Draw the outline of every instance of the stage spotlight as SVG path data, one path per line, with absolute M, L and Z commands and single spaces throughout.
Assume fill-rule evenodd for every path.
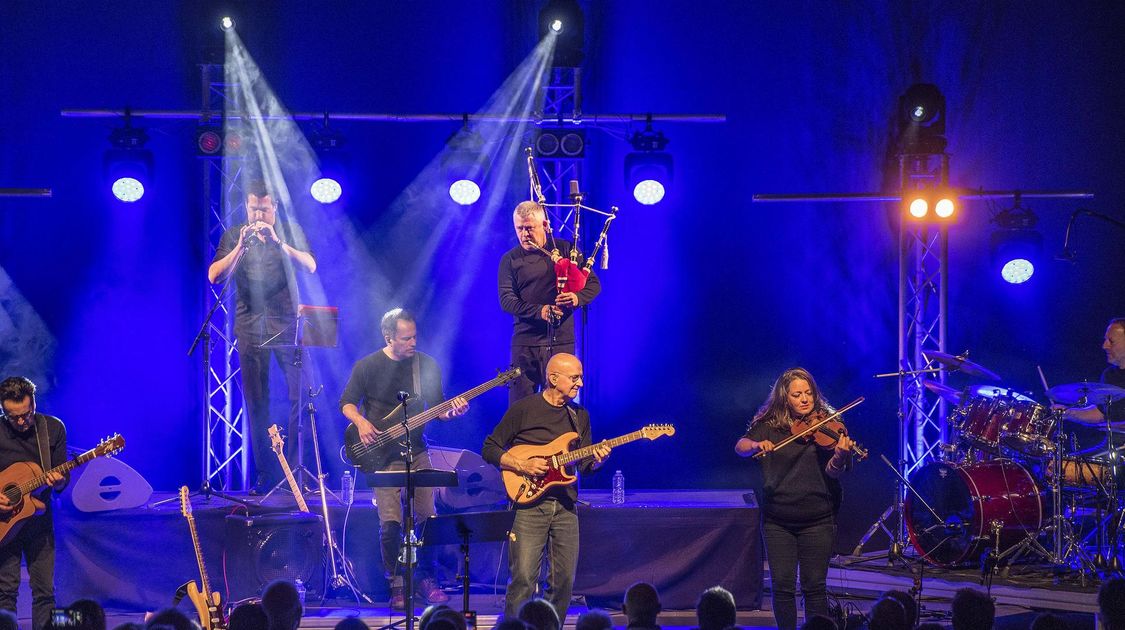
M 221 130 L 217 127 L 208 125 L 197 128 L 196 133 L 196 146 L 199 154 L 203 156 L 215 156 L 221 154 L 223 147 L 223 136 Z
M 991 256 L 994 264 L 999 268 L 1001 276 L 1008 283 L 1019 284 L 1027 281 L 1034 275 L 1036 265 L 1042 256 L 1042 235 L 1034 229 L 1038 217 L 1028 208 L 1023 208 L 1018 197 L 1013 207 L 998 213 L 991 220 L 997 226 L 991 237 Z
M 441 171 L 445 181 L 449 186 L 448 191 L 451 199 L 460 205 L 468 207 L 480 199 L 483 182 L 490 163 L 485 148 L 483 138 L 476 132 L 468 129 L 466 120 L 465 125 L 451 136 L 447 143 L 446 150 L 441 159 Z
M 644 205 L 654 205 L 662 200 L 671 184 L 673 173 L 673 163 L 672 156 L 663 150 L 669 141 L 662 133 L 653 131 L 649 121 L 644 132 L 635 132 L 629 141 L 635 150 L 625 156 L 625 178 L 627 187 L 638 202 Z
M 309 190 L 313 199 L 322 204 L 330 204 L 339 200 L 343 192 L 342 182 L 343 176 L 346 171 L 346 159 L 342 149 L 345 143 L 344 137 L 328 126 L 328 119 L 326 115 L 322 127 L 312 135 L 311 144 L 316 151 L 318 159 L 319 173 L 310 186 Z
M 945 219 L 952 217 L 955 210 L 955 202 L 950 198 L 944 197 L 939 199 L 935 205 L 935 213 L 937 217 Z
M 339 199 L 342 193 L 342 188 L 338 181 L 330 177 L 321 177 L 313 182 L 310 188 L 310 193 L 314 200 L 322 204 L 328 204 L 333 203 Z
M 914 84 L 899 98 L 899 122 L 900 146 L 903 151 L 909 153 L 943 153 L 946 146 L 945 131 L 946 105 L 944 97 L 935 84 Z
M 577 0 L 549 0 L 539 13 L 539 36 L 540 40 L 552 33 L 557 36 L 554 54 L 553 67 L 579 67 L 584 59 L 583 49 L 584 39 L 584 17 Z
M 921 219 L 928 215 L 929 205 L 926 199 L 922 198 L 914 198 L 909 205 L 909 212 L 911 216 Z
M 143 129 L 131 127 L 127 113 L 125 127 L 113 130 L 109 138 L 112 148 L 107 151 L 104 157 L 104 164 L 111 191 L 114 197 L 120 201 L 130 203 L 140 200 L 145 195 L 145 184 L 149 179 L 152 163 L 152 154 L 143 147 L 148 139 Z
M 228 16 L 223 16 L 220 21 L 220 27 L 222 31 L 228 31 L 232 29 L 234 25 L 233 19 Z

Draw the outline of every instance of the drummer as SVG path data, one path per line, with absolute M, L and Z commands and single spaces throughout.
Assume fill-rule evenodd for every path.
M 1110 366 L 1103 371 L 1100 382 L 1125 389 L 1125 318 L 1116 318 L 1109 321 L 1102 346 Z M 1089 425 L 1104 426 L 1107 417 L 1115 429 L 1125 430 L 1125 401 L 1118 397 L 1112 402 L 1099 405 L 1095 395 L 1091 394 L 1087 406 L 1073 407 L 1065 410 L 1066 419 Z

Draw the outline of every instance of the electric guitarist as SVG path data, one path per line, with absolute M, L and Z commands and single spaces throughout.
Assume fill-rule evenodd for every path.
M 68 484 L 69 475 L 58 472 L 49 472 L 46 477 L 46 489 L 14 503 L 6 493 L 0 493 L 0 520 L 9 521 L 19 510 L 20 504 L 33 498 L 45 504 L 45 512 L 28 517 L 16 536 L 0 548 L 0 584 L 7 585 L 0 588 L 0 608 L 15 611 L 20 574 L 21 559 L 26 561 L 33 601 L 32 612 L 34 630 L 39 630 L 48 624 L 51 609 L 55 607 L 54 585 L 53 581 L 55 554 L 51 495 L 60 491 Z M 36 386 L 29 379 L 17 376 L 0 381 L 0 397 L 4 418 L 0 425 L 0 471 L 20 462 L 30 462 L 47 471 L 66 463 L 66 428 L 58 418 L 37 412 L 35 398 Z
M 577 433 L 580 447 L 593 447 L 590 457 L 578 464 L 578 470 L 585 472 L 599 468 L 612 450 L 607 443 L 593 444 L 589 413 L 574 401 L 583 383 L 583 369 L 578 357 L 561 352 L 551 357 L 547 364 L 545 389 L 540 393 L 529 395 L 512 404 L 483 446 L 482 457 L 503 470 L 531 477 L 543 477 L 551 466 L 541 457 L 520 457 L 518 445 L 546 445 L 567 433 Z M 537 501 L 514 505 L 516 513 L 509 553 L 509 578 L 504 616 L 516 616 L 520 604 L 534 595 L 544 550 L 548 547 L 551 560 L 549 600 L 561 616 L 568 608 L 578 559 L 578 521 L 575 506 L 577 491 L 573 483 L 550 486 Z
M 381 320 L 381 330 L 386 343 L 385 347 L 361 359 L 354 365 L 340 402 L 342 414 L 357 428 L 360 443 L 373 446 L 379 436 L 398 425 L 404 418 L 392 416 L 385 423 L 380 420 L 400 404 L 400 392 L 407 395 L 404 406 L 409 417 L 444 402 L 441 370 L 433 358 L 417 350 L 417 327 L 414 317 L 407 311 L 397 308 L 386 313 Z M 403 496 L 406 492 L 401 488 L 375 488 L 380 526 L 380 541 L 385 573 L 391 585 L 391 607 L 402 609 L 406 603 L 401 566 L 398 562 L 403 535 Z M 424 546 L 418 560 L 415 591 L 431 604 L 442 603 L 449 600 L 432 576 L 432 557 Z M 368 472 L 405 469 L 405 447 L 402 442 L 393 441 L 372 454 L 376 463 Z M 409 431 L 414 470 L 432 468 L 421 429 L 420 425 Z M 415 491 L 414 511 L 417 524 L 435 514 L 432 488 L 420 488 Z M 464 414 L 468 408 L 467 401 L 455 397 L 442 417 L 447 420 Z

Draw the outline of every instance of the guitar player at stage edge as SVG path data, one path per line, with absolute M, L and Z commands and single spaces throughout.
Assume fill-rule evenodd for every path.
M 554 607 L 560 618 L 564 618 L 568 608 L 578 560 L 579 526 L 575 506 L 577 491 L 573 484 L 551 487 L 538 501 L 527 505 L 517 505 L 509 552 L 510 576 L 506 593 L 505 618 L 515 618 L 519 606 L 533 595 L 545 548 L 549 545 L 550 557 L 554 559 L 549 569 L 547 598 Z M 547 464 L 543 458 L 522 459 L 508 452 L 513 445 L 545 445 L 567 432 L 578 433 L 581 448 L 593 444 L 588 410 L 573 402 L 583 383 L 582 364 L 576 356 L 560 352 L 549 359 L 546 370 L 547 386 L 539 395 L 526 396 L 512 404 L 483 446 L 482 455 L 485 460 L 503 469 L 525 475 L 540 476 L 547 472 Z M 585 472 L 600 468 L 611 449 L 607 444 L 595 448 L 593 459 L 579 465 L 579 470 Z
M 60 492 L 68 484 L 69 476 L 55 472 L 48 472 L 47 485 L 37 497 L 47 506 L 45 512 L 28 517 L 15 537 L 0 547 L 0 608 L 15 612 L 20 581 L 21 560 L 26 560 L 33 602 L 33 629 L 40 630 L 48 624 L 51 609 L 55 607 L 54 582 L 55 545 L 50 492 Z M 62 421 L 55 417 L 37 412 L 35 402 L 36 385 L 26 377 L 14 376 L 0 382 L 0 404 L 3 410 L 4 420 L 0 425 L 0 477 L 9 482 L 25 480 L 23 476 L 8 478 L 7 469 L 18 462 L 33 462 L 47 471 L 66 462 L 66 431 Z M 15 508 L 7 496 L 0 494 L 0 517 L 7 517 Z

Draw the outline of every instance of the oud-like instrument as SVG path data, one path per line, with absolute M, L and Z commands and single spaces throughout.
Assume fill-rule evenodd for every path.
M 382 470 L 389 461 L 398 457 L 407 432 L 402 423 L 403 403 L 401 403 L 380 419 L 372 422 L 376 429 L 381 431 L 372 444 L 365 444 L 360 440 L 358 428 L 351 422 L 345 430 L 345 452 L 351 463 L 367 473 Z M 419 429 L 432 420 L 444 414 L 452 408 L 452 401 L 457 398 L 470 400 L 498 386 L 509 383 L 519 377 L 521 370 L 515 367 L 482 384 L 432 407 L 409 415 L 408 421 L 409 430 L 413 431 Z M 405 403 L 409 412 L 410 407 L 417 399 L 412 398 Z
M 0 472 L 0 489 L 13 507 L 12 511 L 0 518 L 0 546 L 5 545 L 18 534 L 26 519 L 34 515 L 45 511 L 47 505 L 32 493 L 47 485 L 47 475 L 52 472 L 65 474 L 97 457 L 113 455 L 125 447 L 124 437 L 115 434 L 99 443 L 96 447 L 46 472 L 35 462 L 15 462 Z
M 212 592 L 204 560 L 190 501 L 189 490 L 187 486 L 182 486 L 179 492 L 182 513 L 187 521 L 189 528 L 200 576 L 200 584 L 193 581 L 187 582 L 187 596 L 197 611 L 202 629 L 207 630 L 225 630 L 226 624 L 221 607 L 221 594 L 216 591 Z
M 302 491 L 297 482 L 288 463 L 284 453 L 284 441 L 276 424 L 273 424 L 267 429 L 271 440 L 271 447 L 277 456 L 280 464 L 300 511 L 306 513 L 310 512 Z
M 585 459 L 592 457 L 597 446 L 604 445 L 614 447 L 642 439 L 654 440 L 660 437 L 674 435 L 675 429 L 672 424 L 650 424 L 636 431 L 589 446 L 572 450 L 573 445 L 580 438 L 576 432 L 567 432 L 545 445 L 516 445 L 507 450 L 509 454 L 521 459 L 542 458 L 548 465 L 548 470 L 540 476 L 532 476 L 502 469 L 501 474 L 509 499 L 513 502 L 521 505 L 535 502 L 551 487 L 573 484 L 577 477 L 567 469 Z

